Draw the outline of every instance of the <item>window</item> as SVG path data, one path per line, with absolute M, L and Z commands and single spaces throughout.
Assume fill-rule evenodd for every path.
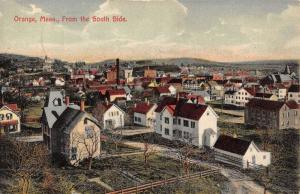
M 181 119 L 179 119 L 177 121 L 179 126 L 180 124 L 181 126 Z
M 169 118 L 165 117 L 165 123 L 168 124 L 169 124 Z
M 72 147 L 71 150 L 71 160 L 76 160 L 77 158 L 77 147 Z
M 189 133 L 188 132 L 184 132 L 184 139 L 188 139 L 189 137 Z
M 141 123 L 141 119 L 142 118 L 138 117 L 138 122 Z
M 176 125 L 177 123 L 177 121 L 175 117 L 173 120 L 173 124 Z
M 162 120 L 162 114 L 160 114 L 160 120 Z
M 92 138 L 93 136 L 93 130 L 94 130 L 93 126 L 86 126 L 85 129 L 86 138 Z
M 137 117 L 134 117 L 134 121 L 137 121 Z
M 191 121 L 191 128 L 195 128 L 195 122 Z
M 160 125 L 160 131 L 162 131 L 162 125 Z
M 4 114 L 0 114 L 0 121 L 3 120 L 4 120 Z
M 207 116 L 209 116 L 209 112 L 207 112 Z
M 169 135 L 169 129 L 167 128 L 165 128 L 165 135 Z
M 185 120 L 184 119 L 183 124 L 185 127 L 189 127 L 189 123 L 188 120 Z
M 7 113 L 6 115 L 6 119 L 9 120 L 11 120 L 13 115 L 11 113 Z
M 266 159 L 266 155 L 263 155 L 263 159 L 265 160 Z

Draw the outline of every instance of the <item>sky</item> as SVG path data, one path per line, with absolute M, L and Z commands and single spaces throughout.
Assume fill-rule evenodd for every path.
M 63 1 L 59 0 L 0 0 L 0 53 L 11 53 L 42 57 L 46 55 L 50 57 L 70 61 L 79 61 L 94 62 L 112 58 L 131 59 L 139 59 L 185 57 L 201 58 L 216 61 L 241 61 L 279 59 L 300 59 L 300 0 L 89 0 L 81 1 L 67 0 Z M 64 23 L 22 23 L 14 21 L 15 16 L 24 17 L 35 17 L 38 21 L 41 16 L 60 18 L 64 16 L 76 17 L 85 16 L 93 16 L 104 17 L 121 16 L 126 17 L 127 22 L 121 23 L 102 23 L 86 22 Z

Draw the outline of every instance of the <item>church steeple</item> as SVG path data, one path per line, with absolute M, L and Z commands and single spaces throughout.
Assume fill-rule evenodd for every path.
M 290 69 L 288 65 L 287 64 L 283 73 L 284 74 L 289 74 L 290 76 L 291 72 Z

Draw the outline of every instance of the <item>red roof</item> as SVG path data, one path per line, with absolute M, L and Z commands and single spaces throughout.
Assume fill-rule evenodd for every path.
M 300 108 L 300 104 L 299 106 L 296 101 L 292 100 L 290 100 L 286 102 L 286 105 L 291 109 L 299 109 Z
M 160 112 L 166 107 L 168 111 L 170 111 L 171 114 L 172 112 L 174 116 L 177 116 L 194 120 L 199 120 L 203 114 L 206 110 L 208 106 L 207 105 L 203 105 L 197 104 L 186 103 L 186 99 L 181 99 L 178 100 L 175 98 L 168 97 L 170 98 L 166 98 L 160 103 L 155 111 L 156 112 Z
M 13 111 L 17 111 L 16 112 L 20 111 L 20 110 L 17 105 L 18 104 L 6 104 L 3 106 L 6 106 Z
M 143 103 L 136 104 L 135 109 L 134 107 L 134 112 L 144 114 L 148 113 L 148 111 L 155 105 L 153 104 L 147 103 L 145 102 L 141 102 Z
M 126 93 L 124 89 L 112 89 L 114 90 L 109 90 L 107 91 L 110 96 L 115 95 L 126 95 Z
M 255 96 L 256 92 L 255 88 L 244 88 L 245 90 L 253 96 Z
M 156 90 L 157 90 L 159 94 L 168 93 L 170 93 L 169 89 L 167 88 L 169 87 L 157 87 Z

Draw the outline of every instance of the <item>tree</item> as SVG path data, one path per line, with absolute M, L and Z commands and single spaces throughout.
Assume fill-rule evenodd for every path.
M 97 127 L 87 127 L 89 128 L 85 128 L 85 133 L 75 132 L 73 133 L 72 138 L 72 145 L 76 147 L 79 153 L 77 159 L 80 160 L 82 159 L 82 156 L 86 156 L 87 157 L 88 165 L 88 170 L 91 170 L 92 166 L 92 160 L 98 152 L 100 155 L 100 146 L 101 142 L 100 137 L 100 129 L 99 131 Z
M 155 146 L 154 144 L 150 144 L 148 140 L 144 141 L 144 148 L 143 152 L 144 162 L 145 167 L 147 168 L 149 165 L 148 163 L 150 156 L 154 155 L 156 151 Z
M 28 194 L 32 185 L 31 184 L 33 177 L 37 177 L 42 175 L 42 173 L 48 165 L 48 155 L 47 150 L 45 146 L 41 144 L 36 144 L 25 142 L 17 141 L 13 139 L 9 139 L 7 142 L 10 148 L 6 152 L 6 162 L 8 170 L 12 172 L 14 176 L 18 179 L 19 185 L 19 189 L 22 194 Z
M 190 159 L 194 153 L 195 152 L 194 148 L 192 144 L 192 137 L 190 137 L 186 139 L 182 139 L 180 136 L 179 132 L 175 132 L 174 134 L 176 142 L 177 142 L 176 151 L 178 153 L 176 153 L 179 160 L 182 168 L 183 168 L 184 172 L 185 175 L 189 175 L 189 173 L 191 165 Z

